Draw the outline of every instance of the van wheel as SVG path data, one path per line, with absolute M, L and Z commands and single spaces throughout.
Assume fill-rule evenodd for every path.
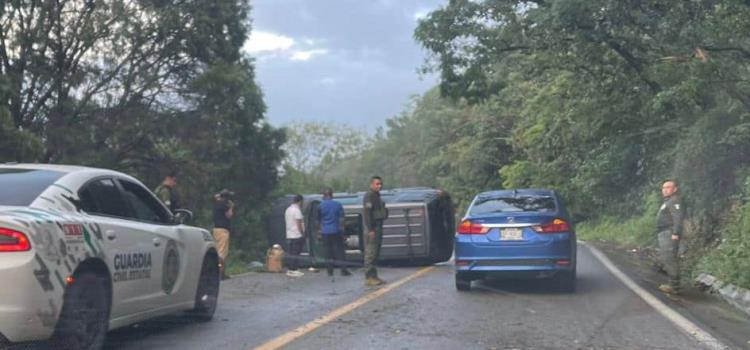
M 64 303 L 56 329 L 52 338 L 52 342 L 57 349 L 99 349 L 103 346 L 108 328 L 110 308 L 107 279 L 92 273 L 83 273 L 74 277 L 74 283 L 69 285 L 64 294 Z
M 190 313 L 193 318 L 202 322 L 206 322 L 212 319 L 217 307 L 218 301 L 220 278 L 220 272 L 216 256 L 212 255 L 207 255 L 204 259 L 195 298 L 195 307 Z
M 470 291 L 471 289 L 471 280 L 459 275 L 460 274 L 456 274 L 455 277 L 455 285 L 457 290 L 460 291 Z

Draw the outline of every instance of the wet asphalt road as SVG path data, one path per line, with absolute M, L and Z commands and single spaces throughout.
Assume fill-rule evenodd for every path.
M 457 292 L 454 286 L 452 265 L 441 265 L 427 274 L 405 284 L 289 344 L 287 349 L 699 349 L 698 345 L 624 286 L 597 261 L 585 247 L 579 245 L 578 288 L 576 294 L 563 294 L 550 291 L 545 281 L 504 281 L 474 282 L 472 292 Z M 363 296 L 373 290 L 364 288 L 362 272 L 358 271 L 354 276 L 331 279 L 324 273 L 307 273 L 303 278 L 293 279 L 280 274 L 257 273 L 223 282 L 220 307 L 213 321 L 205 324 L 187 322 L 180 316 L 169 317 L 110 332 L 106 348 L 119 350 L 172 349 L 251 349 Z M 381 268 L 381 276 L 386 280 L 395 281 L 414 272 L 420 268 Z

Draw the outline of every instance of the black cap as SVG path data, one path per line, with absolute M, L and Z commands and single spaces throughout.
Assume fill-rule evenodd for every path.
M 236 194 L 234 192 L 227 189 L 222 189 L 219 193 L 220 196 L 225 197 L 232 197 Z

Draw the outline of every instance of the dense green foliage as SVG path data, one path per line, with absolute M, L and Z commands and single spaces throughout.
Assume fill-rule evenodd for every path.
M 264 120 L 265 106 L 255 79 L 253 62 L 240 51 L 249 34 L 249 4 L 247 0 L 211 2 L 197 1 L 142 0 L 36 1 L 3 1 L 0 8 L 0 161 L 44 162 L 87 165 L 121 170 L 139 177 L 150 187 L 155 187 L 166 173 L 177 171 L 182 206 L 197 211 L 199 225 L 210 227 L 212 194 L 224 187 L 237 191 L 238 215 L 234 239 L 241 247 L 255 244 L 263 234 L 258 210 L 277 181 L 277 168 L 282 157 L 283 130 L 272 129 Z
M 719 246 L 708 254 L 701 262 L 697 271 L 708 271 L 715 275 L 723 281 L 730 281 L 746 288 L 750 288 L 750 176 L 745 181 L 745 187 L 742 198 L 738 201 L 738 205 L 732 208 L 731 218 L 728 223 L 723 229 L 723 237 Z
M 424 69 L 441 73 L 440 88 L 417 99 L 411 109 L 390 121 L 358 163 L 359 177 L 380 172 L 390 185 L 430 185 L 446 188 L 462 206 L 478 191 L 501 187 L 552 187 L 563 193 L 585 232 L 617 235 L 619 242 L 635 244 L 652 243 L 659 187 L 664 178 L 679 178 L 688 211 L 687 247 L 692 265 L 724 236 L 737 238 L 742 229 L 728 212 L 737 203 L 736 194 L 750 164 L 750 8 L 746 1 L 652 0 L 551 0 L 529 1 L 497 0 L 453 0 L 420 21 L 414 37 L 432 54 Z M 747 263 L 747 256 L 732 255 L 728 261 L 736 267 Z

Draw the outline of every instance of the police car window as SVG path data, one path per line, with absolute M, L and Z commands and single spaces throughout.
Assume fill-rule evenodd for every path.
M 112 179 L 100 179 L 92 182 L 83 187 L 79 192 L 79 196 L 81 200 L 82 209 L 88 213 L 93 214 L 100 214 L 119 217 L 131 217 L 131 212 L 127 204 L 123 199 L 119 190 Z
M 519 196 L 515 197 L 481 197 L 476 200 L 471 209 L 470 214 L 476 214 L 503 212 L 551 212 L 556 210 L 556 205 L 554 199 L 549 196 Z
M 171 214 L 159 203 L 157 199 L 152 196 L 148 190 L 137 184 L 126 180 L 119 180 L 124 190 L 124 195 L 134 210 L 134 218 L 139 220 L 152 222 L 167 223 L 171 222 Z
M 0 205 L 13 206 L 29 206 L 40 194 L 57 180 L 64 175 L 64 173 L 44 170 L 22 169 L 13 168 L 0 169 Z

